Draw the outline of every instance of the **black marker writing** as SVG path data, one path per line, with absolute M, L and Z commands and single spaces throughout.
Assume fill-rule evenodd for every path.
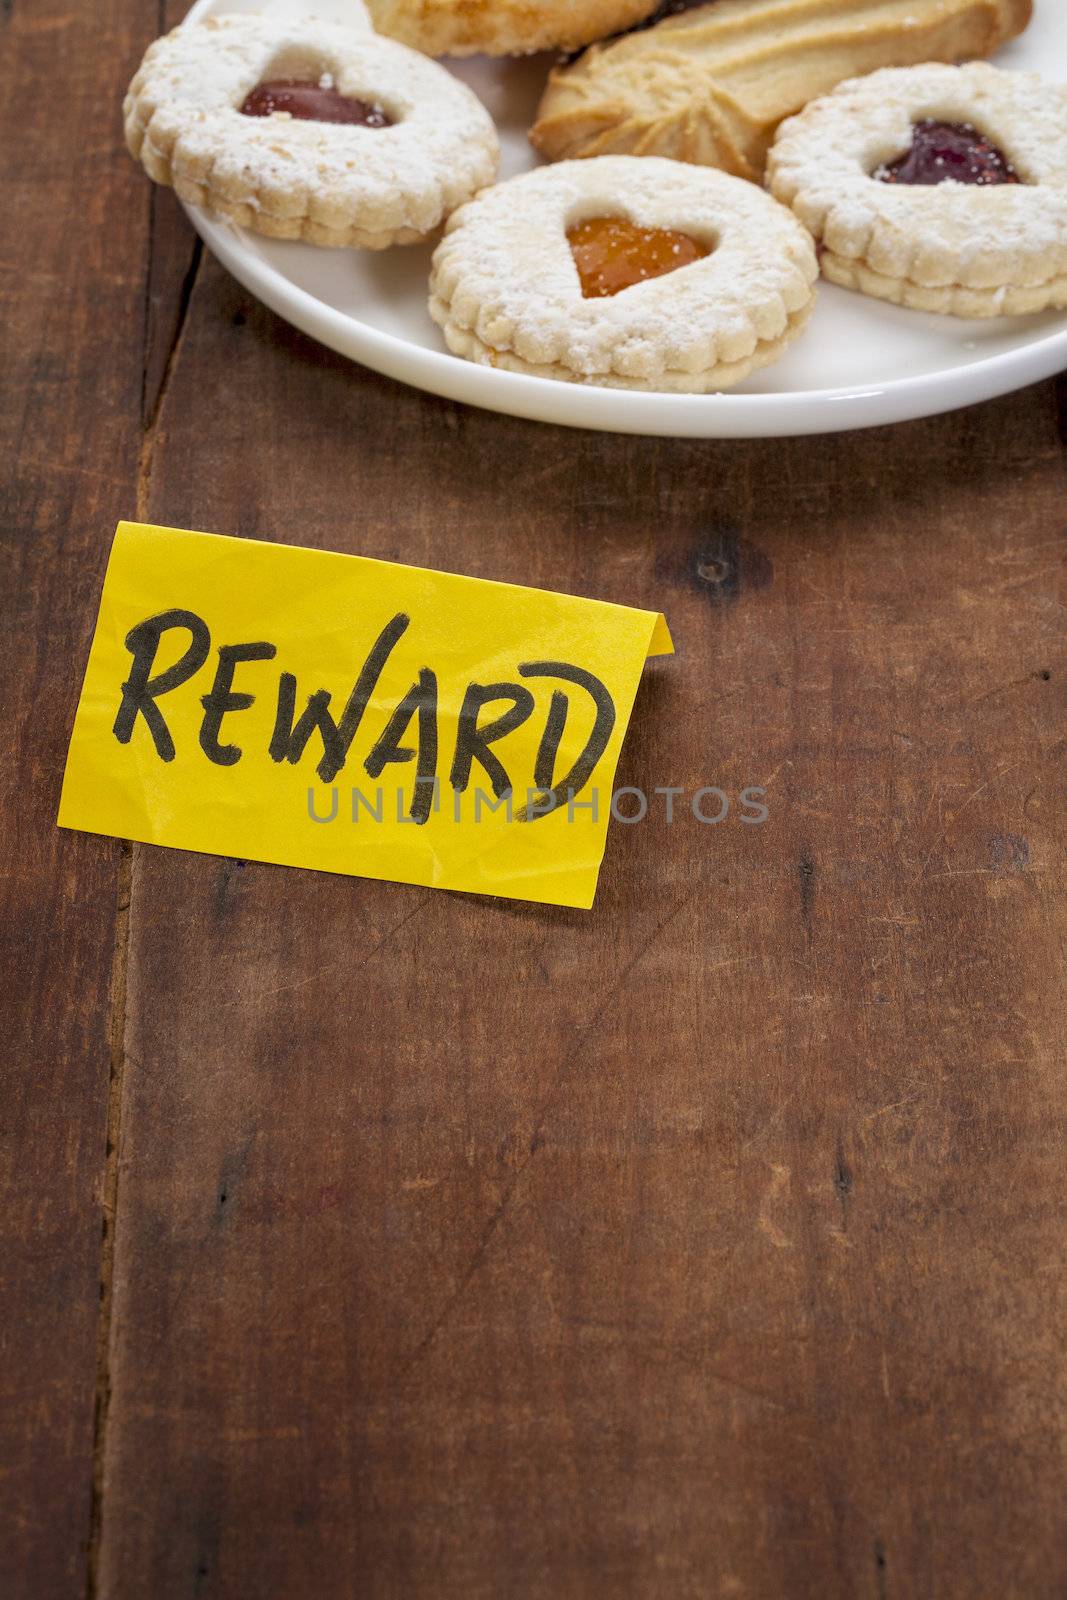
M 241 757 L 241 749 L 235 744 L 222 745 L 218 742 L 222 719 L 227 713 L 251 708 L 256 698 L 250 693 L 232 691 L 232 685 L 237 663 L 272 660 L 276 654 L 276 646 L 266 642 L 238 644 L 219 646 L 219 662 L 211 690 L 200 699 L 204 714 L 199 735 L 200 746 L 209 759 L 219 765 L 234 765 Z
M 460 712 L 455 749 L 450 778 L 453 789 L 463 792 L 469 784 L 472 762 L 477 760 L 489 778 L 495 797 L 499 799 L 512 788 L 511 780 L 501 762 L 489 746 L 521 726 L 533 713 L 534 701 L 532 694 L 520 685 L 512 683 L 481 685 L 471 683 L 467 688 Z M 487 703 L 508 698 L 513 702 L 510 709 L 483 727 L 478 726 L 478 714 Z
M 378 778 L 388 763 L 407 763 L 416 756 L 416 750 L 399 744 L 413 717 L 418 716 L 418 759 L 416 780 L 409 814 L 412 820 L 421 825 L 429 819 L 433 802 L 438 750 L 437 711 L 437 678 L 429 668 L 422 668 L 417 681 L 400 702 L 364 764 L 370 778 Z
M 543 661 L 521 664 L 518 670 L 523 678 L 549 677 L 561 679 L 585 690 L 592 697 L 596 710 L 594 726 L 585 746 L 564 778 L 553 784 L 555 761 L 566 724 L 569 706 L 567 696 L 559 691 L 554 692 L 545 729 L 538 751 L 535 767 L 535 785 L 546 792 L 541 802 L 525 808 L 518 815 L 518 821 L 532 821 L 571 801 L 588 783 L 609 742 L 616 720 L 616 710 L 611 694 L 601 680 L 587 670 L 559 661 Z
M 297 682 L 293 674 L 285 673 L 280 678 L 276 722 L 270 745 L 270 756 L 276 762 L 298 763 L 312 734 L 317 730 L 323 743 L 323 755 L 317 767 L 319 778 L 329 784 L 343 767 L 367 706 L 394 646 L 409 626 L 409 617 L 399 612 L 384 628 L 371 650 L 353 688 L 340 721 L 336 723 L 330 711 L 331 695 L 327 690 L 318 690 L 309 696 L 304 712 L 294 724 Z
M 168 726 L 154 701 L 187 681 L 205 664 L 210 650 L 210 634 L 206 623 L 191 611 L 174 609 L 142 621 L 128 632 L 124 643 L 133 656 L 129 677 L 122 685 L 122 698 L 113 728 L 114 735 L 120 743 L 129 744 L 138 715 L 142 716 L 151 733 L 157 753 L 165 763 L 174 760 L 175 748 Z M 163 634 L 174 628 L 187 629 L 192 637 L 189 647 L 176 663 L 153 679 L 150 675 Z

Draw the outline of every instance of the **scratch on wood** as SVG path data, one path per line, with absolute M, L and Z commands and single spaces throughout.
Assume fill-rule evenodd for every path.
M 786 1166 L 773 1163 L 771 1180 L 761 1202 L 757 1220 L 759 1229 L 765 1233 L 775 1247 L 781 1249 L 792 1249 L 792 1241 L 784 1234 L 771 1217 L 771 1209 L 781 1192 L 789 1187 L 790 1169 Z
M 784 1411 L 789 1411 L 795 1409 L 783 1399 L 762 1389 L 758 1388 L 735 1377 L 712 1368 L 701 1369 L 704 1376 L 711 1381 L 728 1389 Z
M 1032 682 L 1033 674 L 1029 673 L 1016 678 L 1002 685 L 997 686 L 970 700 L 963 703 L 963 707 L 968 710 L 1018 689 L 1026 687 Z
M 956 822 L 962 814 L 966 810 L 984 793 L 993 785 L 997 783 L 1009 772 L 1014 770 L 1022 763 L 1014 762 L 1003 767 L 991 778 L 980 784 L 950 816 L 949 820 L 950 824 Z M 915 886 L 928 876 L 928 867 L 934 855 L 947 838 L 949 829 L 946 825 L 940 831 L 933 845 L 924 858 L 912 887 Z
M 364 966 L 382 950 L 419 912 L 432 891 L 425 891 L 408 911 L 386 931 L 376 943 L 358 960 L 350 955 L 324 968 L 317 968 L 303 978 L 260 991 L 255 998 L 258 1004 L 282 994 L 288 993 L 322 981 L 336 971 L 344 971 L 348 983 L 355 964 Z M 223 1009 L 244 1003 L 244 996 L 227 1003 Z
M 115 1234 L 121 1152 L 121 1128 L 130 912 L 135 846 L 124 849 L 118 875 L 115 935 L 109 1002 L 108 1040 L 110 1063 L 107 1115 L 104 1189 L 101 1200 L 102 1216 L 93 1436 L 92 1475 L 86 1586 L 86 1600 L 94 1600 L 98 1589 L 107 1424 L 111 1392 L 110 1369 L 110 1345 L 113 1297 Z
M 647 939 L 617 975 L 592 1015 L 582 1028 L 573 1048 L 564 1059 L 536 1116 L 527 1152 L 502 1191 L 499 1201 L 485 1224 L 474 1251 L 455 1288 L 399 1370 L 395 1386 L 399 1390 L 427 1353 L 463 1298 L 485 1259 L 494 1236 L 522 1180 L 542 1147 L 544 1127 L 569 1078 L 575 1063 L 581 1059 L 584 1046 L 617 994 L 663 933 L 677 918 L 701 890 L 698 883 L 656 926 Z
M 903 1108 L 912 1104 L 921 1097 L 918 1090 L 909 1095 L 880 1107 L 866 1116 L 863 1122 L 868 1123 L 886 1114 Z

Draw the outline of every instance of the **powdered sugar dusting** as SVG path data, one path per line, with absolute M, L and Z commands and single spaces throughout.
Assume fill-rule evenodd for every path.
M 1067 305 L 1067 91 L 1033 74 L 1013 73 L 980 64 L 958 68 L 934 65 L 881 72 L 845 84 L 782 125 L 768 163 L 768 184 L 830 251 L 823 267 L 834 280 L 902 303 L 969 316 L 1036 311 Z M 914 125 L 926 118 L 973 125 L 1002 150 L 1024 181 L 1020 184 L 981 188 L 950 182 L 928 187 L 893 186 L 879 182 L 872 174 L 910 147 Z
M 718 367 L 738 368 L 737 382 L 772 347 L 783 348 L 810 307 L 817 267 L 811 238 L 787 211 L 755 186 L 717 171 L 662 159 L 619 156 L 559 164 L 529 173 L 484 193 L 454 214 L 433 261 L 431 310 L 454 348 L 480 359 L 506 354 L 533 369 L 560 368 L 556 375 L 594 381 L 621 379 L 652 387 L 667 375 L 710 378 Z M 577 223 L 594 217 L 622 215 L 641 227 L 676 229 L 713 248 L 708 256 L 666 276 L 647 280 L 613 297 L 584 300 L 566 234 Z M 465 335 L 473 335 L 486 352 L 484 357 Z
M 317 243 L 381 245 L 420 237 L 437 227 L 447 213 L 495 177 L 499 153 L 494 123 L 473 92 L 434 62 L 357 24 L 353 27 L 309 20 L 234 15 L 180 28 L 150 46 L 125 102 L 127 142 L 155 179 L 173 183 L 183 197 L 277 236 L 308 238 Z M 253 87 L 271 78 L 304 78 L 335 87 L 339 93 L 383 105 L 395 124 L 385 129 L 297 120 L 278 114 L 263 118 L 242 116 L 239 108 Z

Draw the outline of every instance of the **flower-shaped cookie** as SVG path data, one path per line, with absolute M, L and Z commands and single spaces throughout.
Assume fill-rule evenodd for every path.
M 453 215 L 433 260 L 430 309 L 452 351 L 474 361 L 534 375 L 615 387 L 700 392 L 727 388 L 779 356 L 803 326 L 812 308 L 817 265 L 811 238 L 790 213 L 757 187 L 719 172 L 657 158 L 606 157 L 544 167 L 486 191 Z
M 767 181 L 772 192 L 795 211 L 819 242 L 823 274 L 832 281 L 905 306 L 966 317 L 986 317 L 1067 307 L 1067 91 L 1032 74 L 1011 73 L 980 64 L 960 68 L 935 65 L 884 71 L 845 84 L 783 125 L 769 157 Z
M 181 27 L 152 44 L 127 93 L 124 110 L 127 145 L 156 181 L 173 185 L 180 197 L 271 237 L 304 240 L 318 245 L 379 247 L 416 242 L 434 231 L 451 211 L 496 176 L 498 145 L 493 121 L 472 92 L 437 64 L 393 41 L 380 39 L 364 24 L 354 26 L 240 14 Z

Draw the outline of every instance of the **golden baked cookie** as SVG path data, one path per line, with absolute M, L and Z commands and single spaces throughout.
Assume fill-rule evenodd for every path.
M 573 50 L 641 22 L 655 11 L 659 0 L 366 0 L 376 29 L 431 56 L 484 54 L 492 56 L 519 55 L 549 49 Z
M 884 71 L 842 85 L 781 126 L 768 162 L 767 181 L 773 193 L 792 208 L 818 242 L 823 275 L 835 283 L 912 308 L 976 318 L 1067 308 L 1067 89 L 1032 74 L 1004 71 L 983 63 L 958 68 L 936 64 Z
M 124 100 L 126 145 L 155 181 L 173 186 L 181 198 L 272 238 L 298 239 L 321 246 L 373 248 L 417 242 L 435 231 L 448 213 L 496 176 L 499 148 L 493 121 L 472 91 L 434 61 L 372 33 L 361 7 L 353 9 L 353 25 L 240 13 L 182 26 L 151 44 Z
M 664 391 L 708 392 L 728 388 L 780 356 L 804 326 L 813 306 L 818 269 L 812 238 L 790 213 L 761 189 L 720 172 L 655 158 L 606 157 L 543 167 L 484 191 L 452 216 L 432 262 L 430 310 L 452 352 L 478 363 L 532 375 L 601 386 Z
M 1029 24 L 1033 0 L 718 0 L 660 22 L 656 26 L 588 49 L 578 60 L 552 71 L 530 137 L 538 151 L 553 160 L 610 153 L 655 154 L 712 166 L 759 182 L 773 134 L 781 121 L 844 80 L 882 68 L 933 61 L 952 62 L 986 57 Z

